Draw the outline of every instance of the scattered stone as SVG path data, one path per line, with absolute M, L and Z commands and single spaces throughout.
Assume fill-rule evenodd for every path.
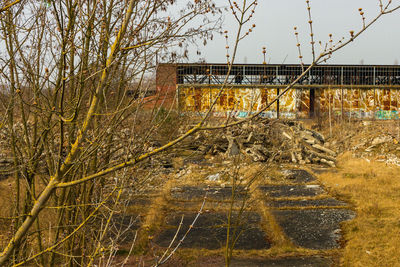
M 381 136 L 375 137 L 371 143 L 372 146 L 374 146 L 384 143 L 391 142 L 393 138 L 391 136 L 387 136 L 387 135 L 385 136 Z
M 207 178 L 207 180 L 215 182 L 216 181 L 220 181 L 221 179 L 221 174 L 219 173 L 218 173 L 211 175 L 207 176 L 206 180 Z

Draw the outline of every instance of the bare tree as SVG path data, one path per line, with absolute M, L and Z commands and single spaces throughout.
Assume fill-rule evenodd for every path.
M 331 46 L 327 46 L 318 54 L 312 49 L 314 59 L 308 68 L 270 103 L 248 118 L 215 126 L 207 123 L 215 102 L 205 116 L 194 126 L 184 133 L 155 148 L 148 143 L 160 131 L 165 120 L 156 120 L 157 111 L 149 112 L 142 107 L 146 103 L 144 81 L 148 71 L 154 67 L 156 54 L 174 59 L 180 55 L 173 47 L 183 47 L 180 51 L 185 56 L 185 44 L 196 38 L 208 39 L 212 37 L 212 31 L 215 27 L 208 18 L 218 10 L 212 2 L 197 0 L 182 7 L 173 0 L 130 1 L 82 0 L 39 1 L 22 0 L 18 1 L 6 1 L 0 8 L 1 45 L 0 82 L 5 89 L 0 108 L 7 130 L 8 146 L 12 159 L 16 197 L 10 208 L 12 212 L 10 218 L 5 218 L 11 225 L 9 239 L 0 256 L 0 265 L 7 264 L 18 266 L 34 260 L 40 264 L 53 266 L 60 262 L 70 265 L 92 265 L 110 247 L 105 241 L 112 219 L 125 188 L 132 182 L 128 178 L 138 167 L 142 161 L 169 149 L 197 131 L 226 128 L 252 119 L 268 108 L 284 94 L 314 66 L 329 58 L 335 52 L 353 41 L 383 15 L 396 11 L 399 7 L 392 7 L 391 1 L 384 5 L 380 0 L 381 12 L 357 32 L 351 32 L 350 37 Z M 244 30 L 245 25 L 250 23 L 257 1 L 244 1 L 240 3 L 227 1 L 238 23 L 232 55 L 227 54 L 228 74 L 220 92 L 227 86 L 228 78 L 240 41 L 251 32 L 255 24 Z M 206 22 L 195 28 L 190 24 L 201 16 Z M 128 97 L 128 90 L 137 91 L 137 97 Z M 169 13 L 170 8 L 180 9 L 174 16 Z M 100 220 L 102 226 L 99 231 L 89 225 L 98 225 Z
M 103 230 L 87 235 L 87 226 L 97 220 L 100 209 L 112 200 L 117 203 L 129 176 L 123 169 L 147 158 L 158 151 L 147 151 L 149 137 L 157 134 L 161 122 L 157 121 L 144 110 L 146 87 L 144 81 L 154 67 L 156 55 L 172 60 L 186 54 L 185 50 L 189 41 L 211 38 L 216 25 L 215 21 L 210 20 L 218 10 L 211 1 L 186 2 L 185 6 L 174 1 L 112 1 L 98 0 L 32 1 L 4 2 L 1 7 L 1 83 L 4 89 L 0 110 L 4 115 L 10 152 L 13 158 L 13 167 L 16 195 L 12 208 L 12 216 L 7 220 L 13 223 L 9 242 L 0 255 L 0 265 L 7 263 L 21 265 L 32 260 L 38 260 L 44 265 L 53 265 L 58 261 L 84 265 L 92 264 L 103 248 L 103 241 L 113 212 L 105 216 L 106 226 Z M 119 178 L 108 190 L 105 175 L 113 172 Z M 203 24 L 192 24 L 196 18 L 203 18 Z M 135 91 L 134 97 L 129 96 L 128 91 Z M 170 14 L 172 7 L 176 12 Z

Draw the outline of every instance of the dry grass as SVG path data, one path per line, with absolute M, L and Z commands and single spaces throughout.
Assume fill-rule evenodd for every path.
M 269 209 L 262 201 L 263 197 L 261 192 L 259 190 L 255 192 L 254 197 L 260 201 L 257 206 L 259 210 L 260 214 L 262 214 L 263 222 L 262 222 L 264 230 L 267 234 L 267 236 L 271 239 L 273 246 L 278 247 L 282 250 L 287 249 L 291 251 L 294 249 L 294 245 L 292 243 L 284 233 L 272 214 Z
M 331 192 L 339 197 L 352 203 L 357 213 L 357 217 L 344 225 L 344 238 L 346 244 L 342 261 L 342 266 L 400 266 L 400 222 L 400 168 L 373 161 L 369 162 L 363 159 L 353 158 L 350 153 L 346 153 L 339 158 L 339 165 L 338 172 L 325 173 L 319 176 L 320 180 L 326 185 Z
M 13 215 L 12 214 L 13 204 L 13 197 L 12 193 L 14 189 L 14 184 L 7 179 L 7 180 L 0 181 L 0 237 L 0 249 L 4 247 L 6 244 L 6 240 L 8 240 L 11 229 L 11 225 L 10 222 L 11 220 L 4 218 L 8 218 Z

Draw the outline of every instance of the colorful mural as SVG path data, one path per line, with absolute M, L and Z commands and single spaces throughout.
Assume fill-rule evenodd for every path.
M 275 118 L 279 115 L 280 118 L 308 118 L 314 110 L 322 114 L 326 114 L 330 111 L 333 116 L 342 116 L 342 112 L 347 117 L 363 119 L 399 119 L 400 103 L 400 88 L 392 89 L 366 88 L 318 88 L 314 89 L 306 88 L 301 89 L 291 89 L 279 99 L 279 103 L 275 103 L 265 111 L 262 115 L 269 118 Z M 213 112 L 219 116 L 228 116 L 245 117 L 256 112 L 261 110 L 267 104 L 274 100 L 283 89 L 275 88 L 232 86 L 221 91 L 219 87 L 200 87 L 178 86 L 178 104 L 181 112 L 195 112 L 206 113 L 215 101 Z M 313 102 L 311 99 L 311 90 L 315 90 L 315 96 Z
M 333 114 L 341 116 L 342 112 L 348 117 L 352 117 L 362 119 L 398 119 L 398 112 L 400 109 L 400 102 L 398 101 L 400 94 L 399 88 L 393 89 L 381 89 L 377 88 L 373 89 L 353 88 L 342 88 L 338 89 L 321 89 L 320 101 L 321 105 L 321 112 L 328 112 L 330 108 L 332 113 Z
M 192 112 L 194 111 L 202 113 L 207 112 L 214 101 L 216 101 L 213 110 L 214 114 L 222 114 L 231 113 L 238 117 L 244 117 L 260 110 L 268 103 L 272 101 L 277 97 L 278 89 L 253 88 L 235 87 L 222 90 L 216 87 L 207 88 L 191 87 L 179 87 L 178 105 L 181 112 Z M 295 91 L 297 90 L 291 90 L 281 98 L 279 104 L 283 116 L 292 117 L 296 110 Z M 263 116 L 272 117 L 277 117 L 277 103 L 273 103 L 268 109 Z M 306 100 L 305 103 L 310 102 Z

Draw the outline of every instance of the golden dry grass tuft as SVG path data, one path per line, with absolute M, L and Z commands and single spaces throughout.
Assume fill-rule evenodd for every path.
M 320 181 L 325 184 L 332 193 L 349 201 L 353 204 L 357 215 L 355 219 L 349 222 L 344 225 L 344 240 L 346 244 L 342 261 L 342 266 L 400 266 L 400 168 L 396 166 L 387 165 L 383 163 L 373 161 L 369 162 L 365 159 L 353 158 L 351 153 L 345 153 L 339 159 L 338 172 L 332 172 L 319 175 Z

